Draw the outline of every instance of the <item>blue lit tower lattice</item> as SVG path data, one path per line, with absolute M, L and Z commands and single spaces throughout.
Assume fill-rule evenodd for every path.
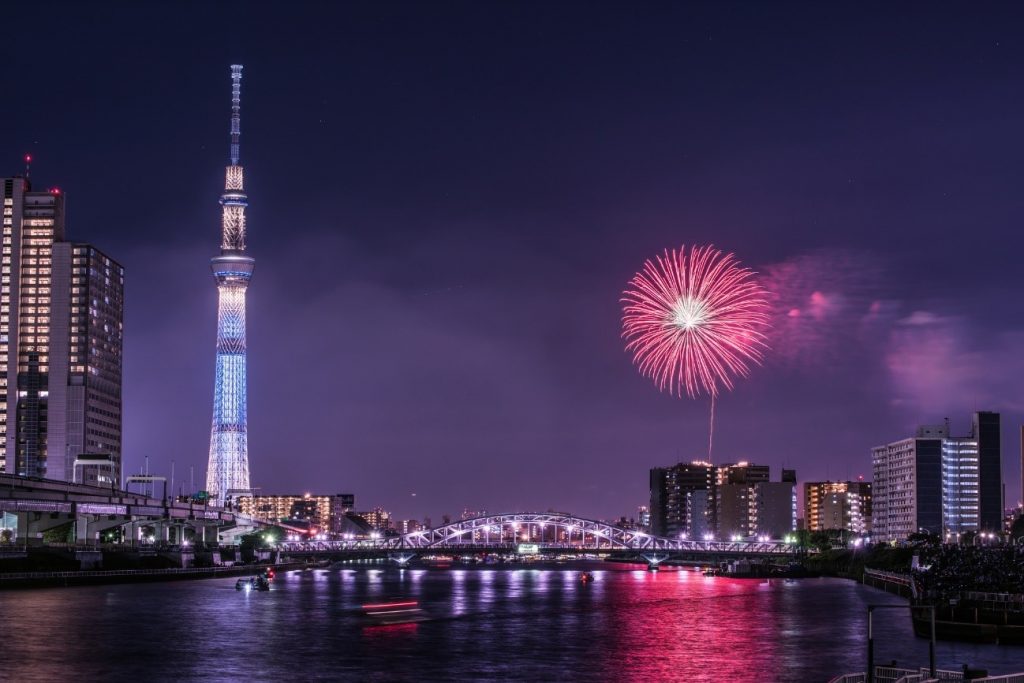
M 226 169 L 225 189 L 220 201 L 222 208 L 222 239 L 220 255 L 210 260 L 219 295 L 214 402 L 207 479 L 207 489 L 213 499 L 222 504 L 228 494 L 250 490 L 247 438 L 246 333 L 246 290 L 254 268 L 254 259 L 245 254 L 245 209 L 247 204 L 243 180 L 243 168 L 239 165 L 241 65 L 232 65 L 231 163 Z

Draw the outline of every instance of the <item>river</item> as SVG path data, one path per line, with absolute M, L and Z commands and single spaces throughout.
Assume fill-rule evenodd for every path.
M 594 582 L 580 583 L 578 569 L 399 569 L 367 564 L 279 574 L 270 592 L 235 591 L 233 578 L 157 583 L 0 592 L 0 679 L 13 681 L 112 680 L 302 681 L 307 680 L 395 681 L 500 680 L 543 681 L 825 681 L 837 673 L 864 670 L 867 604 L 903 602 L 895 596 L 842 579 L 734 580 L 686 570 L 653 572 L 605 563 L 592 566 Z M 876 618 L 877 660 L 915 666 L 927 664 L 927 641 L 913 637 L 909 616 L 901 610 L 882 610 Z M 997 673 L 1024 671 L 1024 647 L 939 643 L 937 657 L 940 668 L 958 668 L 965 663 Z M 382 627 L 366 620 L 362 603 L 417 600 L 430 620 Z

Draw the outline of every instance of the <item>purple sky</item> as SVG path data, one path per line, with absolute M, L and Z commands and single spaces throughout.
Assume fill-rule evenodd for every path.
M 763 274 L 777 307 L 768 360 L 718 402 L 714 459 L 796 467 L 800 480 L 870 476 L 869 449 L 948 416 L 963 433 L 975 408 L 1002 411 L 1007 500 L 1020 499 L 1017 426 L 1024 420 L 1024 312 L 1018 263 L 1024 243 L 1024 53 L 1018 8 L 918 5 L 749 4 L 678 7 L 679 3 L 443 3 L 319 5 L 176 3 L 141 9 L 119 2 L 102 9 L 38 2 L 5 8 L 11 30 L 0 45 L 5 68 L 0 158 L 13 175 L 24 152 L 34 153 L 33 179 L 67 192 L 71 237 L 96 243 L 127 267 L 125 461 L 135 472 L 147 454 L 153 468 L 204 481 L 212 400 L 216 294 L 208 263 L 219 247 L 219 196 L 228 149 L 229 63 L 243 62 L 242 153 L 250 199 L 249 247 L 258 264 L 249 293 L 249 431 L 252 481 L 266 492 L 354 492 L 361 508 L 382 504 L 400 517 L 553 508 L 602 518 L 631 513 L 647 499 L 647 468 L 705 456 L 708 401 L 670 398 L 636 372 L 619 339 L 619 293 L 645 260 L 666 247 L 712 242 Z

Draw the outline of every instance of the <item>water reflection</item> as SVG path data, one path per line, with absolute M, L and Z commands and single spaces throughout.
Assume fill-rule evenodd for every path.
M 843 580 L 745 581 L 705 577 L 693 570 L 650 572 L 638 567 L 593 566 L 594 582 L 580 582 L 578 569 L 404 569 L 351 565 L 341 569 L 299 572 L 279 577 L 270 593 L 238 593 L 233 579 L 0 593 L 4 660 L 1 678 L 22 681 L 118 679 L 294 680 L 299 670 L 324 679 L 382 680 L 565 679 L 632 680 L 825 681 L 834 673 L 863 668 L 866 604 L 894 600 L 891 596 Z M 942 643 L 938 655 L 940 666 L 955 668 L 966 662 L 1000 672 L 1024 669 L 1024 648 Z M 878 623 L 879 660 L 895 659 L 908 664 L 927 661 L 927 643 L 912 637 L 909 619 L 894 614 Z M 384 626 L 367 622 L 361 604 L 401 599 L 419 601 L 431 621 Z

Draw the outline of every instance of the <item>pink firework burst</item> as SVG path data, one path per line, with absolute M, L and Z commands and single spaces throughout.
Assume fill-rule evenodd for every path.
M 764 331 L 768 324 L 770 309 L 764 292 L 750 269 L 741 266 L 733 254 L 725 254 L 712 246 L 665 250 L 664 255 L 645 262 L 643 269 L 632 278 L 621 300 L 624 306 L 622 337 L 627 340 L 626 349 L 634 354 L 633 360 L 642 374 L 653 379 L 660 389 L 681 397 L 684 389 L 691 398 L 705 392 L 715 398 L 721 385 L 732 390 L 734 376 L 747 376 L 751 364 L 760 364 L 766 345 Z

